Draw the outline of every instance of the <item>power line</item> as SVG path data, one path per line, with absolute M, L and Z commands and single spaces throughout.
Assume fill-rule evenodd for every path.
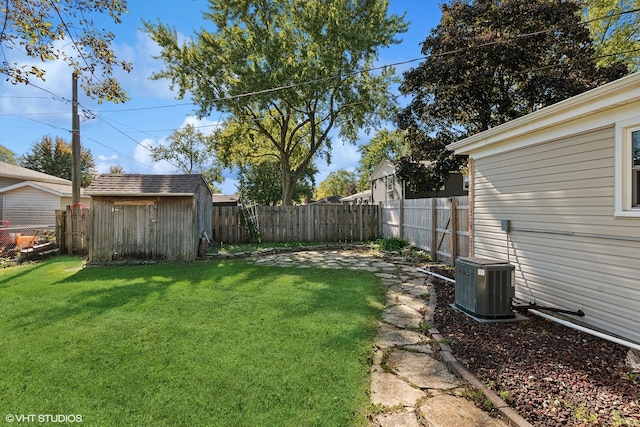
M 342 78 L 346 78 L 359 74 L 377 71 L 421 61 L 429 58 L 430 56 L 422 56 L 411 59 L 341 74 L 297 83 L 286 84 L 261 90 L 206 100 L 206 102 L 211 102 L 242 98 L 305 86 Z M 192 101 L 174 104 L 115 110 L 104 110 L 97 117 L 113 129 L 138 145 L 148 150 L 148 148 L 141 144 L 129 135 L 106 120 L 102 114 L 106 113 L 140 111 L 156 109 L 172 108 L 189 105 L 195 105 Z M 519 35 L 508 39 L 498 40 L 441 53 L 432 56 L 440 56 L 456 54 L 473 48 L 484 47 L 502 43 L 508 43 L 525 37 L 529 37 L 558 30 L 556 27 L 543 30 Z M 33 83 L 27 82 L 31 86 L 51 95 L 54 101 L 72 102 L 66 98 Z M 589 20 L 586 23 L 640 11 L 640 9 L 634 9 Z M 567 62 L 521 71 L 526 72 L 540 71 L 546 69 L 565 66 L 572 62 Z M 68 130 L 21 115 L 26 119 L 69 132 Z M 54 6 L 68 33 L 70 30 L 64 21 L 59 10 Z M 86 59 L 82 54 L 72 35 L 69 35 L 86 64 Z M 162 129 L 155 132 L 174 131 L 178 129 Z M 631 51 L 608 55 L 609 56 L 633 52 L 637 52 L 638 50 Z M 202 128 L 219 125 L 208 125 L 196 126 L 196 128 Z M 584 22 L 569 25 L 571 26 L 584 25 Z M 261 120 L 265 117 L 246 120 L 251 121 Z M 83 107 L 83 111 L 90 113 L 89 109 Z M 149 131 L 136 130 L 147 134 Z M 149 134 L 155 138 L 157 136 Z M 488 79 L 477 80 L 483 81 Z
M 102 84 L 100 80 L 95 74 L 91 66 L 82 51 L 81 46 L 77 43 L 72 34 L 69 27 L 66 22 L 61 13 L 59 9 L 56 5 L 54 0 L 50 0 L 49 2 L 52 6 L 56 13 L 60 19 L 60 21 L 64 27 L 74 46 L 79 55 L 86 65 L 87 69 L 91 70 L 91 74 L 98 82 Z
M 416 58 L 383 65 L 342 74 L 295 83 L 287 84 L 260 90 L 222 97 L 208 99 L 203 102 L 212 102 L 249 97 L 324 82 L 370 72 L 377 71 L 421 61 L 429 58 L 431 56 L 421 56 Z M 472 49 L 511 42 L 520 39 L 550 32 L 557 31 L 557 28 L 549 28 L 547 29 L 518 35 L 507 39 L 497 40 L 476 45 L 439 53 L 431 55 L 435 57 L 456 54 Z M 125 112 L 172 108 L 191 105 L 196 105 L 192 102 L 184 102 L 164 105 L 124 109 L 112 110 L 103 110 L 102 113 Z M 586 21 L 559 27 L 563 28 L 573 27 L 600 20 L 609 19 L 613 17 L 632 13 L 639 12 L 640 8 L 637 8 L 596 18 Z M 29 84 L 54 96 L 58 97 L 56 94 L 29 82 Z M 70 101 L 63 97 L 58 98 L 70 103 Z M 74 44 L 78 48 L 72 36 L 71 37 Z M 69 30 L 63 20 L 64 27 Z M 53 7 L 60 13 L 56 7 Z
M 112 124 L 107 120 L 103 117 L 97 116 L 101 120 L 110 127 L 115 130 L 126 138 L 132 141 L 137 145 L 149 152 L 152 153 L 152 150 L 148 147 L 143 144 L 142 144 L 114 125 Z M 170 161 L 166 160 L 164 160 L 172 166 L 179 170 L 179 166 L 176 165 Z

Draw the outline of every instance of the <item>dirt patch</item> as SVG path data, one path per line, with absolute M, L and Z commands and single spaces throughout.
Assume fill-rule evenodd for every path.
M 529 321 L 514 323 L 479 323 L 449 306 L 455 300 L 455 285 L 436 279 L 434 283 L 438 303 L 434 318 L 435 325 L 443 337 L 449 339 L 456 358 L 481 380 L 497 393 L 517 412 L 535 426 L 640 426 L 640 378 L 628 372 L 625 363 L 628 348 L 566 327 L 534 315 L 528 315 Z M 453 277 L 450 270 L 441 270 L 439 274 Z

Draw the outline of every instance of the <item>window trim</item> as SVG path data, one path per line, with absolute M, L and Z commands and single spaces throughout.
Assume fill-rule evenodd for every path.
M 615 205 L 614 216 L 624 218 L 640 218 L 640 205 L 633 206 L 633 196 L 632 192 L 633 186 L 633 159 L 631 134 L 636 131 L 640 131 L 640 117 L 636 117 L 631 119 L 617 122 L 615 127 Z
M 387 178 L 387 192 L 389 193 L 393 193 L 394 191 L 394 175 L 388 175 Z

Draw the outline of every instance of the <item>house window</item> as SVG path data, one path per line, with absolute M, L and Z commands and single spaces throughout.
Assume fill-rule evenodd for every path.
M 470 176 L 466 175 L 464 176 L 463 177 L 463 190 L 468 191 L 469 189 L 469 177 Z
M 387 175 L 387 190 L 390 194 L 391 193 L 394 191 L 394 177 L 393 175 L 389 175 L 388 177 Z
M 616 124 L 615 147 L 615 215 L 619 217 L 640 217 L 640 117 L 622 122 Z
M 640 206 L 640 130 L 632 130 L 630 136 L 631 141 L 632 159 L 632 180 L 632 207 L 636 208 Z

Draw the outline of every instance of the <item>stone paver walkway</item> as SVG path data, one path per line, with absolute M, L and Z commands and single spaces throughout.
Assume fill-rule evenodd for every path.
M 416 332 L 430 326 L 435 305 L 435 296 L 424 273 L 417 272 L 415 267 L 408 265 L 403 257 L 384 259 L 372 252 L 353 250 L 324 250 L 281 253 L 256 257 L 255 262 L 260 264 L 295 267 L 344 268 L 375 272 L 387 289 L 386 309 L 375 342 L 375 352 L 371 369 L 371 402 L 378 410 L 371 422 L 371 426 L 381 427 L 426 426 L 481 426 L 485 427 L 506 426 L 504 422 L 492 417 L 461 396 L 463 382 L 450 372 L 434 353 L 439 347 L 432 337 Z

